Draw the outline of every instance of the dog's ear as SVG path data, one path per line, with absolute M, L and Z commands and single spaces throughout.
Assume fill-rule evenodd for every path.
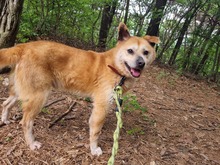
M 155 44 L 159 44 L 160 42 L 160 41 L 159 37 L 155 36 L 151 36 L 147 35 L 143 37 L 143 38 L 149 42 L 151 46 L 153 46 L 154 48 Z
M 129 34 L 127 26 L 123 23 L 121 22 L 118 27 L 118 41 L 122 41 L 126 40 L 130 38 L 130 34 Z

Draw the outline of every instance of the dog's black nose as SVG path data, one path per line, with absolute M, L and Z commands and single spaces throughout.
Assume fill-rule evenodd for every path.
M 140 56 L 139 56 L 136 61 L 136 64 L 138 68 L 143 69 L 143 68 L 145 65 L 144 59 Z

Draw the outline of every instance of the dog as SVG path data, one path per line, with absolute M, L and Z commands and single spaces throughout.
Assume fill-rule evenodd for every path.
M 15 47 L 0 50 L 0 68 L 7 66 L 12 66 L 12 71 L 10 78 L 10 94 L 6 101 L 3 102 L 3 109 L 1 119 L 4 124 L 9 124 L 8 116 L 10 110 L 17 100 L 22 101 L 22 106 L 23 116 L 21 122 L 24 134 L 25 140 L 31 150 L 39 149 L 42 144 L 34 139 L 33 128 L 34 120 L 46 101 L 49 94 L 52 89 L 59 89 L 73 92 L 74 93 L 89 96 L 93 99 L 93 108 L 92 113 L 89 119 L 90 135 L 90 146 L 91 154 L 98 156 L 102 154 L 102 150 L 98 145 L 98 139 L 106 117 L 108 112 L 109 107 L 113 97 L 113 89 L 119 82 L 122 76 L 126 77 L 125 83 L 122 87 L 124 92 L 131 88 L 133 82 L 140 77 L 144 69 L 154 61 L 156 55 L 155 50 L 151 44 L 155 44 L 159 43 L 159 38 L 155 36 L 145 36 L 143 37 L 131 36 L 126 25 L 120 22 L 118 29 L 118 40 L 116 46 L 108 51 L 102 52 L 87 51 L 67 46 L 59 43 L 48 41 L 35 41 L 14 46 Z

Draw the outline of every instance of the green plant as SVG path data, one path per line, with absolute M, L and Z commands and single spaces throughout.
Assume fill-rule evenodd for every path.
M 146 133 L 141 129 L 142 128 L 136 127 L 134 128 L 133 128 L 129 130 L 125 131 L 128 133 L 126 134 L 132 135 L 136 135 L 137 134 L 142 135 Z
M 50 114 L 50 110 L 49 112 L 48 108 L 42 108 L 41 111 L 42 112 L 46 114 Z
M 14 137 L 8 136 L 5 138 L 6 143 L 7 142 L 11 142 L 13 138 Z
M 147 108 L 141 106 L 138 101 L 135 95 L 129 94 L 128 94 L 124 96 L 123 99 L 123 109 L 124 111 L 128 111 L 141 110 L 143 112 L 147 112 Z
M 168 81 L 168 83 L 172 86 L 173 86 L 177 83 L 176 82 L 174 78 L 170 78 Z
M 144 114 L 143 116 L 143 120 L 147 121 L 150 125 L 156 126 L 156 120 L 154 119 L 149 118 L 148 116 Z
M 143 116 L 143 120 L 148 121 L 149 121 L 149 117 L 148 116 L 144 114 L 145 115 L 141 115 Z
M 92 99 L 90 97 L 86 97 L 85 99 L 84 97 L 84 100 L 90 103 L 92 103 Z

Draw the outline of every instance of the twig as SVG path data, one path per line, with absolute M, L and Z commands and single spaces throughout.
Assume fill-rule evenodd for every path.
M 72 109 L 76 104 L 76 102 L 73 102 L 65 113 L 64 113 L 50 124 L 49 127 L 50 129 L 52 127 L 59 121 L 69 113 L 70 113 Z
M 49 103 L 42 108 L 47 108 L 53 104 L 54 104 L 60 101 L 65 100 L 65 98 L 62 98 L 58 99 Z M 20 120 L 20 118 L 21 120 L 23 115 L 15 115 L 14 117 L 13 115 L 13 120 L 16 121 Z M 1 126 L 1 125 L 0 124 L 0 126 Z
M 0 98 L 1 101 L 4 101 L 8 98 Z
M 60 101 L 65 100 L 65 98 L 60 98 L 60 99 L 53 101 L 45 105 L 44 108 L 47 108 L 53 104 L 54 104 Z

